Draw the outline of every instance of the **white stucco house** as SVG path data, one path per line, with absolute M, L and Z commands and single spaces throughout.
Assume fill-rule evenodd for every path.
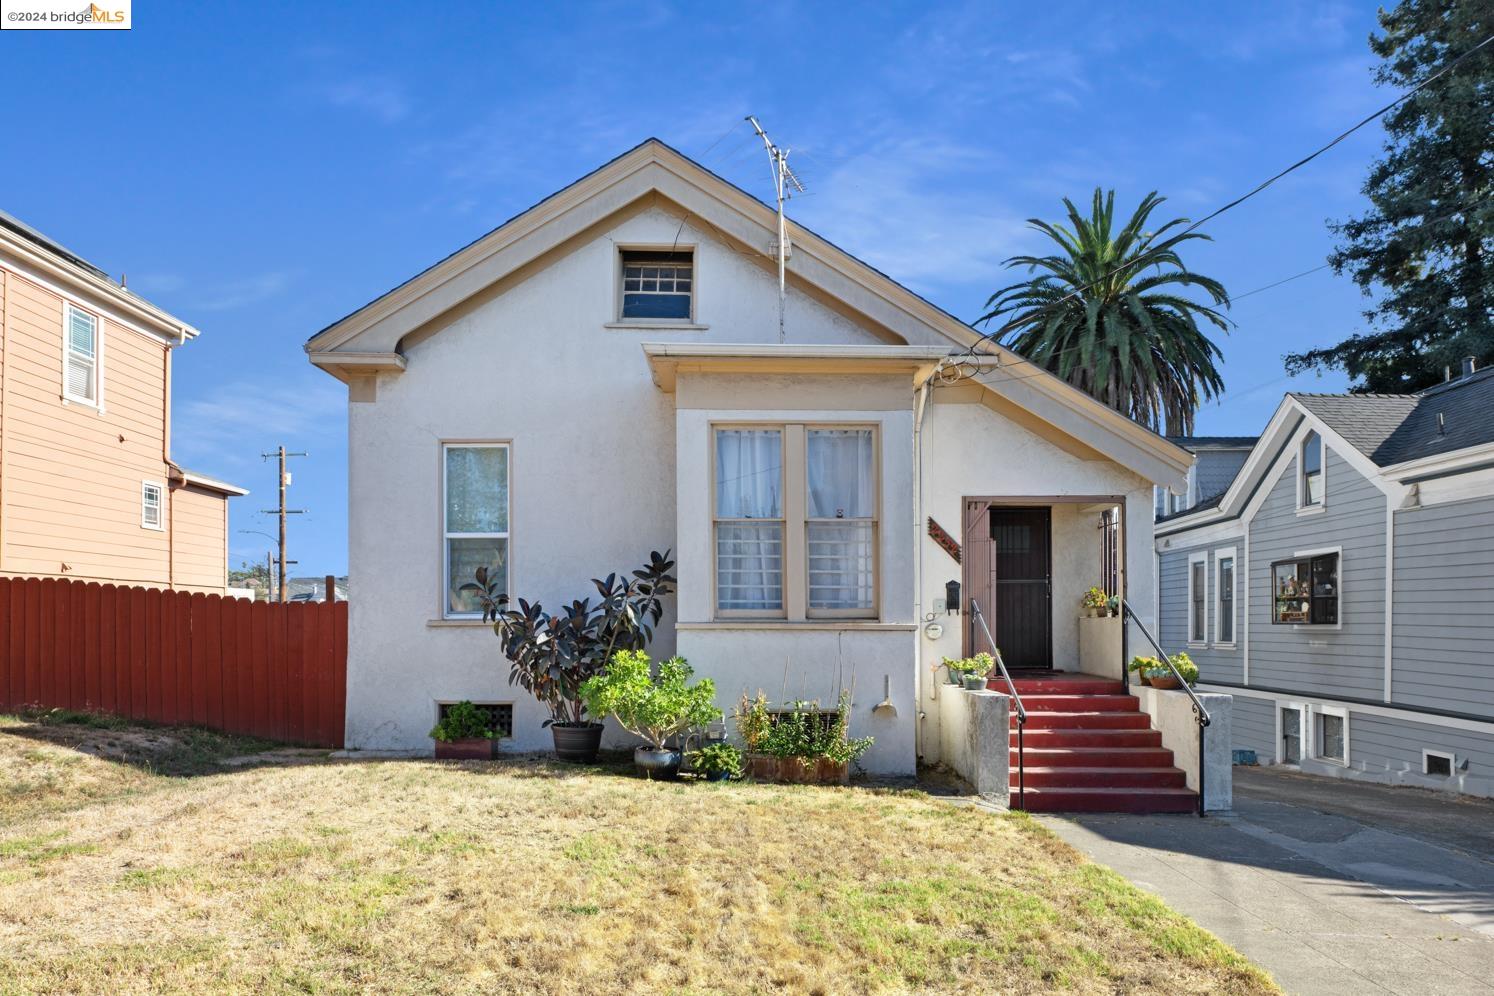
M 359 749 L 424 749 L 440 704 L 464 699 L 513 706 L 512 750 L 548 749 L 544 709 L 509 684 L 496 639 L 458 588 L 481 563 L 507 572 L 509 592 L 553 607 L 590 591 L 589 578 L 642 565 L 651 550 L 675 550 L 679 588 L 651 650 L 656 658 L 677 652 L 716 681 L 724 709 L 745 692 L 831 701 L 854 681 L 853 733 L 877 738 L 862 764 L 875 772 L 908 773 L 939 750 L 936 663 L 974 647 L 966 601 L 947 612 L 947 582 L 980 599 L 1013 669 L 1080 669 L 1079 594 L 1094 583 L 1125 594 L 1142 615 L 1153 611 L 1153 486 L 1182 488 L 1191 455 L 981 337 L 969 326 L 814 233 L 791 223 L 785 343 L 779 344 L 775 211 L 659 141 L 647 140 L 315 335 L 306 346 L 311 362 L 349 387 L 350 572 L 360 579 L 350 616 L 346 745 Z

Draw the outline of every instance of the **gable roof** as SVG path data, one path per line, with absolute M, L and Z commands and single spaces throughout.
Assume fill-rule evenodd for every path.
M 657 196 L 709 225 L 719 237 L 761 254 L 765 266 L 769 261 L 767 246 L 777 237 L 777 214 L 771 207 L 653 137 L 546 198 L 311 337 L 304 346 L 312 363 L 346 382 L 364 374 L 398 373 L 404 369 L 403 338 L 428 326 L 466 300 L 644 198 Z M 793 251 L 786 266 L 791 280 L 817 289 L 907 345 L 942 345 L 952 352 L 972 348 L 1000 364 L 1007 376 L 986 385 L 1039 417 L 1084 436 L 1083 441 L 1154 482 L 1171 483 L 1186 473 L 1189 455 L 1165 439 L 1008 350 L 985 340 L 975 329 L 802 225 L 789 221 L 788 228 Z
M 1409 395 L 1369 394 L 1297 394 L 1291 395 L 1378 466 L 1383 467 L 1494 442 L 1494 367 Z

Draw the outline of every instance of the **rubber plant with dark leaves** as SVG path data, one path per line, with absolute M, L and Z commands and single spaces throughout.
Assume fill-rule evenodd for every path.
M 482 608 L 484 621 L 491 622 L 510 667 L 509 684 L 521 686 L 549 710 L 550 716 L 543 725 L 551 728 L 560 759 L 589 762 L 596 758 L 603 725 L 589 717 L 579 690 L 582 683 L 599 672 L 618 650 L 645 650 L 663 614 L 663 599 L 676 589 L 671 551 L 652 551 L 646 564 L 626 577 L 613 573 L 602 579 L 592 578 L 598 596 L 575 600 L 552 616 L 538 601 L 512 600 L 502 589 L 504 574 L 479 567 L 475 582 L 461 588 L 475 594 Z

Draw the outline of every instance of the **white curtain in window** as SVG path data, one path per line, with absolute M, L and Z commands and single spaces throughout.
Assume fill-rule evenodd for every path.
M 808 519 L 833 520 L 807 523 L 808 602 L 811 609 L 869 610 L 873 607 L 876 482 L 875 478 L 874 435 L 871 429 L 820 429 L 808 431 L 806 442 Z
M 720 520 L 771 520 L 759 522 L 745 521 L 718 521 L 716 528 L 717 605 L 721 610 L 770 611 L 783 608 L 783 528 L 782 519 L 782 435 L 780 430 L 724 429 L 716 431 L 716 517 Z

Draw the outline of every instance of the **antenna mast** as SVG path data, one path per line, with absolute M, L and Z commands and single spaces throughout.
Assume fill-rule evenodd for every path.
M 746 119 L 763 141 L 770 158 L 776 195 L 778 218 L 777 256 L 778 264 L 778 308 L 779 344 L 786 341 L 785 322 L 786 300 L 786 260 L 789 249 L 787 237 L 784 205 L 788 195 L 786 188 L 791 187 L 801 193 L 806 192 L 803 185 L 788 165 L 788 150 L 777 147 L 769 138 L 754 116 L 749 115 Z

